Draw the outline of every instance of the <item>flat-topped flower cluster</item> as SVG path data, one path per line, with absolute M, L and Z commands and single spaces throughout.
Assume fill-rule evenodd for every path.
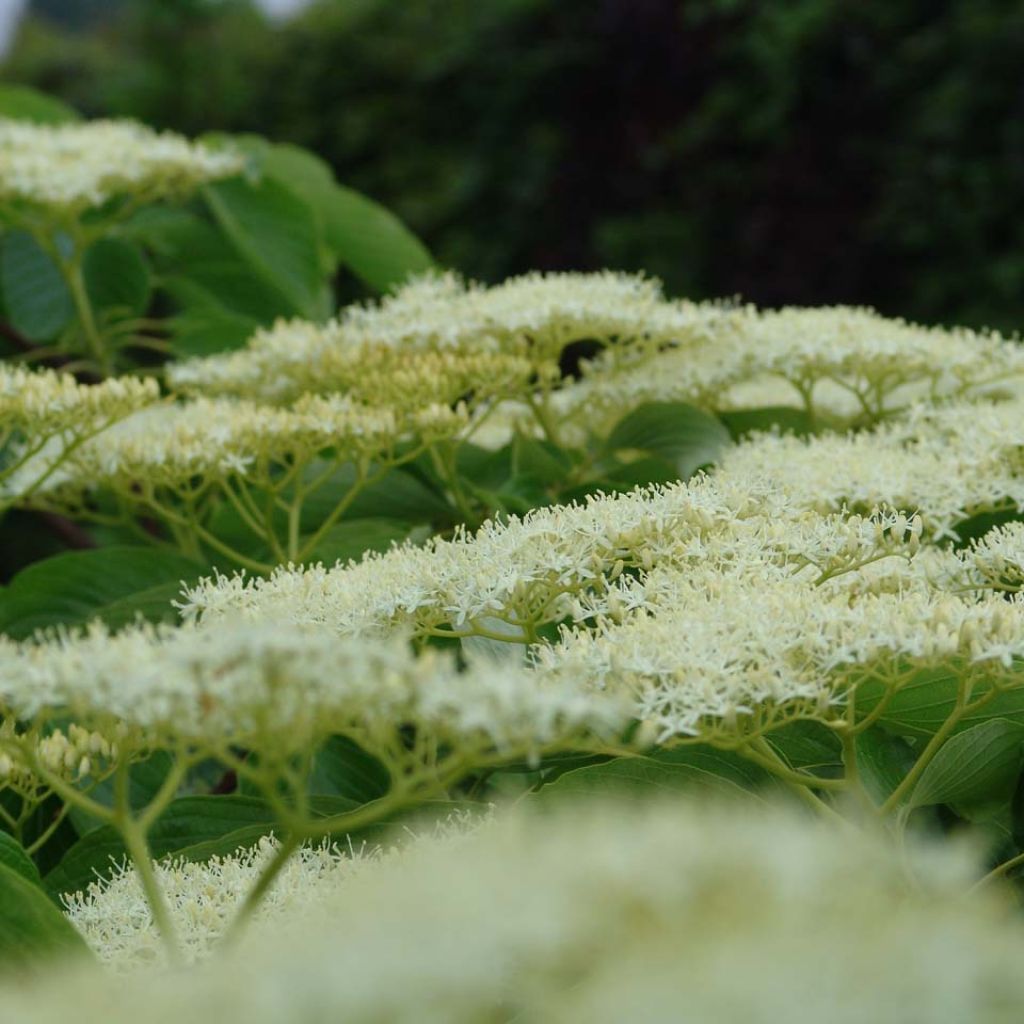
M 710 757 L 786 786 L 822 814 L 889 818 L 897 831 L 940 790 L 930 767 L 975 726 L 1003 730 L 1010 763 L 1024 722 L 1024 349 L 993 333 L 925 328 L 860 309 L 778 310 L 668 300 L 648 278 L 606 273 L 529 275 L 489 288 L 448 275 L 420 278 L 381 302 L 351 307 L 325 326 L 292 319 L 258 332 L 242 350 L 168 366 L 170 395 L 131 377 L 88 386 L 53 373 L 0 371 L 0 473 L 6 502 L 105 521 L 109 517 L 212 568 L 180 590 L 177 625 L 86 626 L 0 642 L 0 783 L 27 806 L 75 807 L 120 832 L 137 869 L 65 901 L 70 915 L 107 963 L 127 965 L 140 949 L 200 960 L 255 913 L 287 931 L 300 911 L 314 925 L 296 949 L 317 964 L 328 946 L 341 957 L 334 982 L 319 978 L 291 1020 L 320 1019 L 344 1003 L 351 1019 L 507 1019 L 550 1004 L 553 1020 L 655 1018 L 680 995 L 673 949 L 694 952 L 693 1000 L 721 1001 L 725 984 L 687 936 L 724 933 L 730 907 L 746 922 L 725 945 L 743 964 L 769 949 L 779 972 L 818 961 L 806 931 L 835 918 L 850 975 L 828 975 L 841 990 L 868 969 L 884 979 L 884 1000 L 919 983 L 938 993 L 948 970 L 892 972 L 892 951 L 986 921 L 978 949 L 1016 949 L 1020 937 L 962 909 L 943 881 L 929 903 L 930 854 L 914 889 L 880 839 L 805 831 L 788 820 L 619 812 L 620 832 L 585 818 L 501 826 L 455 843 L 452 874 L 430 850 L 360 866 L 320 841 L 350 835 L 431 800 L 534 790 L 557 794 L 564 771 Z M 144 836 L 182 787 L 214 769 L 266 803 L 275 836 L 201 864 L 149 860 Z M 434 496 L 411 538 L 328 565 L 316 560 L 322 544 L 371 490 L 399 480 Z M 340 740 L 376 763 L 380 785 L 363 803 L 317 806 L 309 787 L 318 749 Z M 415 981 L 382 975 L 379 949 L 411 906 L 480 942 L 420 951 Z M 957 963 L 963 987 L 935 1008 L 996 1021 L 1009 991 L 1004 953 Z M 144 810 L 130 806 L 131 772 L 157 753 L 174 764 Z M 252 1020 L 275 1004 L 272 985 L 295 987 L 287 965 L 253 987 Z M 210 972 L 187 1007 L 198 1019 L 222 997 L 220 976 Z M 780 986 L 772 1014 L 828 1015 L 790 998 L 796 982 Z M 900 747 L 880 781 L 862 737 Z M 360 941 L 339 947 L 321 902 L 359 931 Z M 866 939 L 896 894 L 903 910 L 876 947 Z M 713 427 L 713 447 L 676 435 L 682 422 Z M 620 958 L 602 944 L 620 924 L 630 937 Z M 813 756 L 792 746 L 793 728 L 813 730 Z M 439 964 L 469 958 L 477 965 L 458 979 Z M 711 453 L 683 469 L 685 446 Z M 226 958 L 231 985 L 250 973 Z M 506 891 L 502 871 L 529 881 Z
M 1019 969 L 1024 932 L 995 900 L 962 898 L 974 865 L 964 850 L 913 849 L 918 883 L 908 884 L 904 859 L 880 832 L 843 831 L 787 813 L 663 799 L 651 808 L 606 801 L 560 813 L 499 815 L 473 832 L 423 837 L 396 854 L 353 860 L 320 848 L 293 862 L 245 943 L 183 976 L 147 970 L 146 951 L 159 956 L 131 874 L 74 901 L 70 910 L 108 964 L 135 975 L 112 982 L 95 972 L 71 970 L 55 984 L 10 994 L 9 1011 L 27 1024 L 65 1021 L 70 1013 L 86 1024 L 129 1024 L 143 1010 L 153 1022 L 244 1020 L 257 1024 L 313 1024 L 324 1020 L 430 1022 L 532 1019 L 560 1022 L 676 1019 L 683 1005 L 688 1019 L 702 1022 L 899 1020 L 892 1007 L 909 1006 L 930 1022 L 995 1024 L 1011 1019 L 1024 995 Z M 267 841 L 254 851 L 197 865 L 168 864 L 161 867 L 190 953 L 204 952 L 223 925 L 220 916 L 275 847 Z
M 69 218 L 118 198 L 129 197 L 136 204 L 187 194 L 201 184 L 238 173 L 243 165 L 238 154 L 213 149 L 169 132 L 157 132 L 133 121 L 103 121 L 47 125 L 0 118 L 0 200 L 18 209 Z

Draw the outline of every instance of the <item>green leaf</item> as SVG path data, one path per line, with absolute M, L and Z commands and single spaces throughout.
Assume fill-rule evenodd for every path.
M 360 193 L 337 184 L 329 166 L 313 154 L 294 146 L 284 144 L 267 147 L 262 154 L 263 172 L 293 191 L 310 206 L 334 255 L 370 288 L 382 292 L 400 285 L 411 275 L 428 271 L 435 267 L 432 257 L 424 245 L 393 213 Z
M 953 736 L 945 742 L 920 776 L 909 797 L 908 806 L 919 807 L 942 803 L 954 804 L 988 800 L 1005 791 L 1007 797 L 1015 784 L 1024 760 L 1024 726 L 1015 722 L 999 719 L 979 724 Z
M 432 522 L 450 514 L 450 507 L 442 497 L 427 487 L 416 477 L 402 469 L 396 469 L 389 472 L 377 482 L 360 493 L 346 512 L 346 518 L 350 520 L 383 518 L 414 523 Z M 302 527 L 304 533 L 314 532 L 348 492 L 355 480 L 355 472 L 351 464 L 341 466 L 327 481 L 308 496 L 303 506 Z M 327 467 L 323 461 L 315 461 L 304 471 L 304 480 L 313 479 Z
M 542 487 L 562 483 L 571 467 L 571 462 L 563 451 L 548 442 L 516 435 L 511 445 L 511 478 L 529 478 Z
M 588 482 L 588 487 L 615 493 L 627 491 L 652 483 L 666 484 L 678 481 L 680 475 L 676 465 L 666 459 L 654 456 L 635 459 L 624 463 L 617 460 L 608 467 L 604 480 L 592 481 Z
M 408 521 L 378 518 L 344 520 L 329 529 L 306 558 L 307 563 L 321 561 L 327 564 L 359 558 L 368 551 L 386 552 L 392 545 L 408 538 L 413 530 Z
M 157 859 L 201 843 L 212 841 L 245 827 L 266 826 L 267 832 L 271 831 L 275 821 L 273 813 L 258 797 L 232 795 L 228 796 L 185 796 L 174 800 L 154 825 L 148 836 L 151 854 Z M 69 849 L 58 866 L 46 876 L 45 883 L 51 893 L 58 895 L 82 890 L 99 875 L 108 876 L 114 864 L 121 864 L 127 854 L 119 834 L 110 826 L 105 825 L 89 832 Z
M 0 594 L 0 631 L 16 639 L 28 637 L 38 629 L 58 624 L 78 625 L 97 617 L 118 626 L 130 620 L 137 610 L 150 620 L 172 620 L 177 616 L 169 601 L 180 590 L 179 581 L 196 579 L 203 568 L 179 554 L 145 547 L 112 546 L 86 551 L 66 552 L 35 563 L 22 570 Z
M 87 953 L 87 947 L 81 936 L 44 891 L 6 863 L 0 863 L 0 960 L 8 970 L 12 967 L 29 965 L 52 956 Z
M 157 751 L 145 760 L 130 765 L 128 781 L 128 794 L 131 807 L 137 811 L 145 807 L 156 794 L 171 769 L 173 760 L 170 754 L 164 751 Z M 81 808 L 72 807 L 68 815 L 80 837 L 102 825 L 101 821 Z M 93 786 L 89 792 L 91 798 L 107 807 L 113 806 L 114 796 L 114 778 L 108 778 Z
M 58 267 L 50 256 L 28 232 L 16 230 L 4 235 L 0 242 L 0 285 L 9 322 L 20 333 L 32 341 L 46 341 L 55 338 L 72 320 L 74 312 L 71 296 Z
M 621 757 L 599 764 L 580 768 L 563 773 L 552 783 L 543 787 L 536 796 L 546 801 L 561 798 L 600 797 L 610 793 L 638 795 L 683 791 L 694 787 L 729 793 L 754 791 L 778 786 L 776 782 L 766 771 L 735 754 L 701 744 L 687 745 L 645 756 Z
M 335 736 L 328 739 L 316 752 L 308 786 L 310 794 L 340 796 L 353 801 L 358 805 L 372 801 L 386 795 L 391 786 L 390 774 L 383 764 L 347 737 Z
M 140 315 L 147 309 L 152 291 L 149 271 L 138 248 L 128 242 L 114 238 L 106 238 L 98 241 L 88 248 L 84 256 L 83 271 L 89 296 L 95 309 L 117 311 L 125 315 Z
M 856 736 L 856 754 L 857 768 L 861 781 L 871 797 L 879 804 L 884 803 L 904 778 L 916 759 L 915 751 L 903 738 L 892 734 L 882 727 L 875 724 Z
M 260 326 L 260 321 L 250 315 L 232 310 L 204 286 L 185 276 L 175 276 L 163 280 L 161 286 L 181 309 L 168 321 L 176 351 L 185 356 L 200 356 L 241 348 Z
M 497 491 L 512 474 L 512 444 L 507 445 L 497 450 L 485 449 L 468 442 L 459 445 L 455 453 L 457 469 L 460 477 L 472 483 L 475 487 L 493 491 Z M 423 467 L 429 471 L 433 471 L 431 467 Z
M 885 706 L 877 721 L 900 736 L 927 738 L 934 734 L 948 719 L 955 709 L 960 675 L 951 668 L 922 669 L 905 683 L 894 690 L 883 681 L 869 680 L 859 683 L 856 688 L 857 712 L 862 718 L 875 710 L 880 702 L 885 702 Z M 1000 691 L 982 707 L 966 715 L 957 725 L 958 732 L 985 721 L 1004 718 L 1024 726 L 1024 688 Z M 972 699 L 978 699 L 986 693 L 987 684 L 980 682 L 974 688 Z
M 740 440 L 753 433 L 777 430 L 781 433 L 790 433 L 800 436 L 809 436 L 813 431 L 806 410 L 787 406 L 775 406 L 752 409 L 722 411 L 717 414 L 719 419 L 725 424 L 733 440 Z
M 789 766 L 795 769 L 813 772 L 826 777 L 834 777 L 842 774 L 842 756 L 841 743 L 834 732 L 820 722 L 797 720 L 773 730 L 767 737 L 768 742 L 784 759 Z
M 671 462 L 681 477 L 689 477 L 701 467 L 714 463 L 722 452 L 731 442 L 729 431 L 718 419 L 688 404 L 672 402 L 652 402 L 640 406 L 625 416 L 614 428 L 604 444 L 605 452 L 612 453 L 634 450 L 653 454 Z
M 0 865 L 4 866 L 20 875 L 30 883 L 36 886 L 42 886 L 42 881 L 38 869 L 29 855 L 16 839 L 7 833 L 0 832 Z
M 331 311 L 324 301 L 316 224 L 308 206 L 287 189 L 269 178 L 255 184 L 239 177 L 205 187 L 204 194 L 213 215 L 239 255 L 262 281 L 265 287 L 280 294 L 291 313 L 315 320 L 323 320 Z
M 40 124 L 56 124 L 76 121 L 81 119 L 79 113 L 60 100 L 28 87 L 19 85 L 3 84 L 0 88 L 0 117 L 29 121 Z
M 349 188 L 337 186 L 323 204 L 325 223 L 325 236 L 341 261 L 368 286 L 379 291 L 391 290 L 406 281 L 411 275 L 426 272 L 434 268 L 435 264 L 428 250 L 396 216 L 378 203 Z

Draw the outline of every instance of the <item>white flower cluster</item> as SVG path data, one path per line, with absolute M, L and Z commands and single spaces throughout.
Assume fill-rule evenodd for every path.
M 269 752 L 278 757 L 309 750 L 330 734 L 345 734 L 400 768 L 404 756 L 400 730 L 411 727 L 460 753 L 530 757 L 554 745 L 613 738 L 627 723 L 629 706 L 615 695 L 598 693 L 583 683 L 546 680 L 511 662 L 476 661 L 460 672 L 452 658 L 430 650 L 416 656 L 400 635 L 387 640 L 341 639 L 329 633 L 263 624 L 201 628 L 161 628 L 142 624 L 113 635 L 99 623 L 84 631 L 17 643 L 0 638 L 0 710 L 8 724 L 0 743 L 26 753 L 39 747 L 38 724 L 62 716 L 115 741 L 122 757 L 161 747 L 175 750 L 194 747 L 213 753 L 231 746 Z M 22 732 L 14 723 L 32 723 Z
M 881 316 L 871 310 L 845 307 L 769 311 L 667 300 L 648 278 L 606 274 L 532 274 L 490 288 L 464 283 L 452 275 L 419 279 L 377 305 L 351 307 L 327 327 L 292 320 L 256 334 L 242 351 L 172 365 L 167 376 L 175 388 L 202 393 L 230 393 L 279 400 L 303 391 L 358 391 L 358 366 L 399 354 L 429 377 L 433 372 L 428 355 L 502 354 L 525 359 L 540 371 L 546 388 L 565 346 L 578 340 L 596 343 L 597 353 L 582 365 L 583 379 L 563 382 L 548 396 L 562 436 L 577 442 L 606 431 L 625 411 L 649 401 L 685 401 L 720 410 L 773 406 L 803 409 L 816 425 L 872 424 L 916 403 L 1018 390 L 1024 379 L 1024 353 L 1017 344 L 994 333 L 928 328 Z M 384 374 L 375 386 L 385 395 L 390 389 Z
M 550 379 L 557 375 L 557 366 L 541 366 L 522 355 L 502 352 L 405 349 L 348 338 L 343 323 L 336 321 L 323 326 L 294 319 L 257 332 L 244 350 L 172 364 L 166 373 L 170 384 L 179 391 L 208 395 L 227 394 L 254 397 L 271 402 L 285 402 L 303 394 L 340 392 L 367 405 L 421 405 L 439 402 L 452 403 L 464 396 L 472 396 L 476 405 L 485 399 L 521 396 L 536 386 L 538 368 Z
M 188 589 L 181 605 L 185 617 L 212 628 L 240 617 L 253 622 L 285 622 L 359 636 L 385 635 L 397 627 L 432 634 L 535 643 L 540 628 L 555 623 L 576 624 L 555 644 L 532 644 L 537 673 L 567 683 L 579 679 L 608 693 L 629 694 L 635 717 L 656 727 L 658 736 L 734 734 L 752 723 L 769 725 L 776 714 L 827 717 L 844 690 L 832 655 L 848 632 L 864 641 L 861 663 L 888 649 L 871 623 L 892 634 L 891 615 L 907 627 L 892 648 L 910 657 L 924 657 L 922 622 L 909 613 L 901 620 L 899 600 L 870 620 L 851 598 L 857 590 L 880 590 L 861 570 L 892 561 L 906 562 L 918 555 L 921 521 L 881 509 L 869 517 L 790 511 L 769 488 L 724 489 L 709 477 L 684 485 L 648 489 L 621 496 L 591 498 L 586 504 L 536 510 L 523 518 L 485 524 L 477 534 L 403 547 L 337 568 L 280 568 L 268 578 L 215 576 Z M 952 656 L 956 650 L 928 650 L 931 658 Z
M 269 330 L 260 331 L 239 352 L 188 361 L 168 368 L 168 380 L 177 389 L 209 393 L 235 393 L 277 399 L 305 388 L 318 391 L 357 388 L 360 365 L 393 361 L 429 374 L 471 371 L 470 357 L 480 360 L 486 356 L 520 360 L 547 379 L 556 371 L 559 354 L 569 342 L 585 340 L 629 350 L 631 359 L 666 344 L 709 344 L 727 318 L 722 307 L 664 300 L 658 284 L 642 277 L 606 272 L 594 274 L 529 274 L 490 288 L 464 283 L 452 274 L 418 279 L 378 304 L 349 306 L 337 320 L 323 326 L 297 320 L 280 322 Z M 487 387 L 490 374 L 485 363 L 475 385 Z M 393 386 L 381 380 L 384 395 Z M 448 366 L 435 358 L 446 353 Z
M 127 121 L 98 121 L 52 125 L 42 125 L 16 120 L 0 119 L 0 201 L 45 210 L 60 216 L 73 216 L 121 196 L 148 201 L 187 194 L 203 183 L 236 174 L 242 169 L 242 159 L 235 153 L 217 151 L 169 132 L 158 133 L 138 123 Z
M 757 312 L 751 307 L 722 319 L 713 344 L 698 346 L 665 346 L 642 361 L 627 360 L 613 347 L 585 368 L 584 379 L 558 396 L 564 415 L 572 422 L 621 415 L 621 411 L 649 401 L 687 401 L 718 410 L 782 407 L 805 409 L 812 425 L 872 424 L 916 403 L 932 403 L 962 396 L 1004 392 L 1018 393 L 1024 380 L 1024 352 L 1017 343 L 994 333 L 928 328 L 881 316 L 870 309 L 828 307 Z
M 244 476 L 255 468 L 290 461 L 307 462 L 329 447 L 347 462 L 381 457 L 410 435 L 431 438 L 450 436 L 467 423 L 464 411 L 439 405 L 404 411 L 360 406 L 341 396 L 325 397 L 307 396 L 287 409 L 268 408 L 245 400 L 205 399 L 141 410 L 73 453 L 49 482 L 49 489 L 88 489 L 98 486 L 135 485 L 177 488 L 200 476 L 210 481 L 233 474 Z
M 157 878 L 168 902 L 176 933 L 181 939 L 183 960 L 189 965 L 204 960 L 212 953 L 244 899 L 279 846 L 269 835 L 255 846 L 197 863 L 172 857 L 154 865 Z M 63 898 L 66 914 L 103 964 L 121 973 L 166 964 L 166 948 L 154 924 L 137 875 L 129 865 L 123 863 L 109 880 L 97 880 L 82 892 L 66 894 Z M 276 924 L 283 911 L 296 917 L 311 912 L 324 893 L 332 892 L 380 853 L 356 847 L 344 852 L 327 843 L 302 847 L 286 865 L 258 909 L 256 928 L 266 919 Z
M 427 630 L 450 623 L 455 630 L 489 619 L 504 619 L 510 626 L 557 620 L 567 613 L 572 596 L 584 589 L 601 589 L 629 564 L 647 568 L 673 551 L 681 558 L 691 544 L 700 550 L 701 538 L 737 520 L 737 512 L 708 480 L 691 484 L 647 489 L 616 497 L 590 497 L 584 504 L 545 508 L 500 522 L 488 520 L 475 535 L 459 531 L 452 540 L 434 538 L 422 546 L 404 545 L 381 555 L 369 554 L 361 561 L 332 569 L 280 567 L 268 578 L 214 576 L 187 590 L 180 608 L 186 618 L 212 622 L 227 614 L 257 619 L 268 617 L 299 624 L 323 624 L 340 633 L 361 633 L 405 623 Z
M 1024 522 L 1012 522 L 993 529 L 982 538 L 973 542 L 968 549 L 959 553 L 958 566 L 960 572 L 953 574 L 953 581 L 963 587 L 1012 593 L 1024 592 Z
M 1024 603 L 991 597 L 976 602 L 929 590 L 861 594 L 854 599 L 842 582 L 828 590 L 765 574 L 761 578 L 684 572 L 674 568 L 654 572 L 640 585 L 629 586 L 620 601 L 608 600 L 616 615 L 598 617 L 596 627 L 564 629 L 560 643 L 536 648 L 537 671 L 557 679 L 587 679 L 591 684 L 633 694 L 636 717 L 655 726 L 659 743 L 684 734 L 728 743 L 744 733 L 755 734 L 790 717 L 837 718 L 852 689 L 868 680 L 881 680 L 890 693 L 913 679 L 920 668 L 951 667 L 1001 689 L 1024 688 Z M 623 616 L 620 607 L 637 609 Z
M 724 453 L 716 477 L 738 485 L 752 477 L 767 479 L 797 507 L 827 512 L 847 507 L 867 510 L 882 504 L 921 514 L 926 532 L 935 537 L 955 537 L 957 524 L 979 513 L 997 511 L 1024 511 L 1024 398 L 996 402 L 967 401 L 914 408 L 904 416 L 871 431 L 846 435 L 826 434 L 803 439 L 790 435 L 762 435 Z
M 606 803 L 541 815 L 507 814 L 456 841 L 419 840 L 398 856 L 363 864 L 353 873 L 326 867 L 315 853 L 281 886 L 282 912 L 270 915 L 236 951 L 219 951 L 185 974 L 144 970 L 113 985 L 101 972 L 80 970 L 1 992 L 5 1012 L 23 1024 L 58 1024 L 72 1015 L 83 1024 L 239 1020 L 255 1024 L 311 1024 L 326 1020 L 469 1024 L 485 1020 L 531 1019 L 565 1024 L 684 1019 L 705 1024 L 927 1020 L 936 1024 L 1002 1024 L 1015 1018 L 1024 995 L 1019 963 L 1024 953 L 1024 930 L 994 899 L 963 895 L 977 868 L 962 848 L 913 847 L 915 878 L 908 878 L 905 860 L 881 833 L 839 829 L 779 811 L 701 806 L 677 801 L 652 805 Z M 136 959 L 123 945 L 133 933 L 146 942 L 133 900 L 117 882 L 108 899 L 86 898 L 75 910 L 105 960 Z M 201 952 L 228 898 L 203 890 L 202 877 L 217 885 L 247 869 L 245 857 L 192 871 L 171 889 L 195 905 L 175 911 L 189 929 L 188 949 Z M 106 925 L 94 918 L 101 908 L 111 915 Z

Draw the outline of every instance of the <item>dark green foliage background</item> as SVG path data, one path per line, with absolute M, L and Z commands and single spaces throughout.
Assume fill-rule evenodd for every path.
M 671 291 L 700 297 L 737 294 L 762 304 L 852 302 L 923 320 L 1018 328 L 1024 313 L 1024 60 L 1024 6 L 1017 0 L 498 0 L 323 0 L 295 22 L 272 28 L 243 0 L 126 0 L 93 7 L 92 28 L 82 32 L 80 3 L 36 0 L 35 9 L 65 20 L 30 23 L 1 74 L 61 94 L 89 115 L 124 114 L 183 131 L 249 130 L 306 147 L 330 159 L 340 179 L 394 209 L 444 263 L 489 281 L 529 269 L 616 267 L 647 270 L 664 278 Z

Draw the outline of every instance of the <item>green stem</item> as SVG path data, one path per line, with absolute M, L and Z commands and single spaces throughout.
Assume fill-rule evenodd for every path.
M 1010 871 L 1024 863 L 1024 851 L 999 864 L 972 886 L 969 892 L 973 892 L 990 884 L 998 879 L 1007 875 Z
M 180 951 L 166 898 L 157 880 L 153 860 L 146 836 L 147 827 L 145 823 L 150 807 L 142 818 L 134 820 L 130 799 L 128 767 L 127 763 L 121 763 L 115 776 L 114 793 L 113 825 L 123 840 L 128 854 L 131 859 L 154 921 L 163 941 L 169 961 L 175 966 L 180 966 L 181 960 Z
M 540 402 L 531 396 L 527 399 L 527 403 L 541 427 L 548 441 L 560 449 L 564 447 L 561 442 L 558 427 L 551 415 L 547 402 L 547 391 L 543 391 Z
M 879 808 L 879 815 L 888 815 L 896 808 L 912 790 L 918 780 L 967 711 L 967 701 L 969 694 L 969 683 L 964 675 L 959 680 L 957 701 L 951 714 L 931 738 L 907 774 L 885 802 Z
M 82 269 L 82 252 L 77 241 L 71 257 L 60 262 L 60 267 L 72 298 L 79 323 L 91 355 L 95 360 L 103 376 L 111 376 L 113 372 L 110 356 L 104 345 L 102 337 L 97 327 Z
M 273 882 L 302 841 L 302 836 L 290 832 L 280 843 L 272 859 L 263 870 L 256 882 L 247 894 L 235 916 L 231 921 L 224 935 L 224 942 L 230 944 L 237 940 Z
M 464 491 L 459 480 L 454 457 L 447 459 L 441 455 L 437 448 L 431 447 L 430 452 L 430 457 L 434 468 L 438 475 L 447 486 L 451 497 L 467 525 L 473 525 L 476 520 L 476 515 L 470 507 Z
M 70 809 L 69 805 L 65 803 L 49 826 L 39 835 L 33 843 L 26 848 L 26 853 L 31 857 L 42 848 L 54 834 L 66 817 Z

